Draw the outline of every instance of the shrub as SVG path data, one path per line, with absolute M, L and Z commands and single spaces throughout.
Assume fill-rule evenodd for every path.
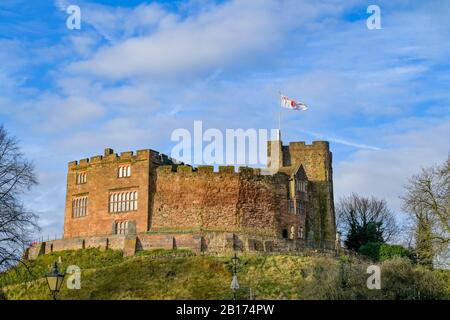
M 391 259 L 395 257 L 403 257 L 408 258 L 412 260 L 413 255 L 412 255 L 411 251 L 407 249 L 400 245 L 396 245 L 382 244 L 379 248 L 379 261 L 385 261 Z
M 370 242 L 366 244 L 361 246 L 358 251 L 359 253 L 360 254 L 370 258 L 375 261 L 378 261 L 379 259 L 380 248 L 382 244 L 383 243 L 377 242 Z
M 445 279 L 437 273 L 421 266 L 414 266 L 409 259 L 402 257 L 396 257 L 387 261 L 382 264 L 382 291 L 384 299 L 410 299 L 417 300 L 446 299 L 448 295 Z
M 375 261 L 380 261 L 382 262 L 391 259 L 395 257 L 403 257 L 408 258 L 413 261 L 413 255 L 411 251 L 407 249 L 400 245 L 392 245 L 384 243 L 376 242 L 370 242 L 360 247 L 359 252 L 360 254 L 370 258 Z

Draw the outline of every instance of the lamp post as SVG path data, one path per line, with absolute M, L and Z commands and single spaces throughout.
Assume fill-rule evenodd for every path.
M 233 291 L 233 300 L 237 300 L 237 289 L 239 289 L 239 285 L 237 277 L 237 265 L 239 261 L 239 259 L 235 253 L 233 257 L 231 258 L 233 267 L 233 276 L 231 284 L 231 286 L 230 286 Z
M 52 270 L 48 273 L 46 274 L 46 278 L 48 286 L 54 300 L 56 300 L 56 297 L 60 290 L 65 276 L 65 274 L 60 272 L 58 268 L 58 266 L 56 262 L 53 263 Z

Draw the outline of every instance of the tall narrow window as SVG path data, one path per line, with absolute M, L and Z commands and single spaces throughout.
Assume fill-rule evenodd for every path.
M 288 200 L 288 206 L 289 204 L 288 211 L 290 213 L 295 213 L 295 209 L 294 202 L 293 200 Z
M 298 227 L 298 233 L 297 237 L 303 239 L 303 227 Z
M 76 174 L 76 184 L 82 184 L 86 183 L 87 177 L 87 176 L 86 172 L 80 172 Z
M 133 194 L 133 209 L 131 210 L 137 210 L 138 208 L 138 195 L 137 191 L 134 191 Z
M 289 237 L 290 239 L 294 239 L 295 237 L 295 227 L 293 226 L 292 225 L 290 229 L 290 233 Z
M 75 218 L 83 217 L 87 215 L 88 207 L 88 199 L 87 195 L 82 197 L 74 197 L 72 200 L 72 217 Z
M 301 215 L 303 212 L 303 203 L 299 200 L 295 201 L 297 202 L 296 210 L 297 214 Z
M 128 232 L 128 221 L 119 221 L 117 222 L 116 223 L 116 228 L 115 226 L 116 232 L 116 234 L 127 234 Z
M 131 175 L 131 165 L 120 165 L 118 169 L 118 176 L 119 178 L 130 177 Z
M 306 192 L 307 190 L 307 182 L 303 180 L 298 179 L 297 181 L 296 179 L 296 191 L 301 192 Z
M 109 194 L 109 212 L 112 213 L 122 212 L 135 211 L 138 209 L 138 191 L 121 191 L 119 192 L 113 192 Z
M 113 212 L 114 210 L 114 194 L 110 194 L 109 197 L 109 212 Z

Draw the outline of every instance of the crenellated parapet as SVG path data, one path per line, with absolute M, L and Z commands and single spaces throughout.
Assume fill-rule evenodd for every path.
M 329 150 L 329 142 L 327 141 L 314 141 L 310 144 L 305 143 L 307 142 L 301 141 L 299 142 L 290 142 L 288 146 L 289 146 L 290 150 L 291 148 L 296 149 L 318 149 Z
M 103 155 L 96 155 L 91 157 L 69 162 L 68 165 L 69 170 L 81 170 L 93 165 L 101 165 L 115 163 L 121 163 L 134 162 L 146 160 L 150 160 L 154 163 L 159 165 L 161 164 L 165 165 L 174 163 L 174 159 L 173 159 L 166 155 L 158 152 L 151 149 L 145 149 L 137 150 L 136 152 L 130 151 L 121 152 L 120 154 L 115 153 L 113 149 L 109 148 L 106 148 Z
M 217 175 L 224 174 L 229 175 L 244 176 L 242 175 L 251 176 L 261 176 L 261 169 L 257 168 L 246 167 L 240 166 L 239 167 L 233 166 L 219 166 L 217 172 L 213 166 L 207 165 L 201 165 L 196 168 L 188 165 L 161 165 L 155 170 L 159 173 L 164 174 L 176 174 L 181 175 L 185 174 L 206 175 Z

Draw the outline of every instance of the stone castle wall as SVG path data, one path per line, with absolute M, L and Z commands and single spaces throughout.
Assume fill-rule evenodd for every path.
M 26 251 L 26 258 L 32 260 L 41 255 L 67 250 L 77 250 L 91 248 L 97 248 L 102 250 L 111 249 L 123 251 L 124 256 L 133 256 L 137 251 L 159 249 L 188 249 L 196 253 L 207 253 L 228 254 L 234 251 L 252 253 L 290 252 L 303 251 L 307 249 L 317 249 L 308 245 L 306 241 L 299 239 L 290 240 L 277 237 L 260 236 L 238 233 L 216 232 L 209 232 L 207 233 L 151 234 L 147 233 L 132 235 L 121 235 L 99 236 L 84 237 L 69 239 L 64 239 L 35 243 Z M 335 243 L 330 242 L 324 244 L 320 249 L 333 251 L 335 248 Z
M 216 173 L 211 165 L 195 167 L 175 164 L 165 156 L 153 150 L 140 150 L 136 152 L 123 152 L 119 155 L 115 154 L 112 149 L 105 149 L 104 155 L 71 162 L 68 167 L 64 233 L 65 239 L 90 237 L 90 241 L 96 237 L 104 238 L 115 233 L 114 227 L 117 222 L 130 220 L 132 227 L 131 234 L 142 234 L 149 231 L 162 233 L 197 232 L 207 232 L 244 233 L 256 236 L 299 238 L 300 230 L 303 234 L 302 239 L 315 240 L 317 245 L 324 241 L 334 241 L 335 233 L 332 174 L 332 156 L 327 142 L 314 142 L 310 145 L 300 142 L 294 142 L 284 147 L 281 141 L 273 141 L 268 144 L 269 164 L 274 158 L 271 152 L 273 145 L 279 153 L 279 172 L 272 175 L 261 175 L 259 169 L 241 168 L 236 173 L 234 167 L 220 167 Z M 116 213 L 110 212 L 109 203 L 110 192 L 123 191 L 138 191 L 138 210 Z M 297 171 L 300 178 L 308 181 L 308 191 L 294 196 L 307 208 L 300 214 L 289 212 L 289 199 L 293 199 Z M 72 198 L 88 195 L 88 211 L 85 217 L 73 217 Z M 118 177 L 118 167 L 125 164 L 131 165 L 131 176 L 123 178 Z M 86 173 L 86 183 L 77 183 L 77 175 L 81 173 Z M 146 237 L 138 238 L 137 247 L 140 242 L 147 243 Z
M 136 220 L 137 232 L 144 232 L 148 230 L 149 177 L 154 151 L 150 150 L 138 150 L 135 156 L 132 152 L 123 152 L 119 156 L 106 148 L 104 156 L 96 156 L 78 161 L 70 162 L 68 168 L 64 231 L 64 238 L 97 235 L 104 235 L 113 233 L 113 225 L 116 220 Z M 109 213 L 109 191 L 138 190 L 138 210 L 121 213 Z M 88 195 L 88 211 L 86 216 L 76 218 L 72 217 L 72 198 L 78 196 Z M 118 166 L 125 164 L 132 164 L 132 173 L 130 177 L 118 178 Z M 86 183 L 77 184 L 76 175 L 83 172 L 87 173 Z
M 268 146 L 268 165 L 270 166 L 272 161 L 278 160 L 278 165 L 281 170 L 292 170 L 297 166 L 302 165 L 311 184 L 312 198 L 312 208 L 313 212 L 307 222 L 308 233 L 312 234 L 316 242 L 327 241 L 334 241 L 336 232 L 333 188 L 332 155 L 329 149 L 329 143 L 325 141 L 314 141 L 309 145 L 304 142 L 292 142 L 287 145 L 283 145 L 281 141 L 269 141 Z M 281 155 L 278 158 L 273 155 L 273 151 L 277 152 Z
M 302 219 L 297 215 L 287 213 L 288 184 L 289 180 L 288 176 L 281 174 L 273 176 L 266 176 L 258 174 L 258 170 L 247 168 L 241 168 L 236 173 L 234 167 L 220 167 L 218 172 L 214 172 L 212 166 L 201 166 L 196 170 L 188 166 L 179 166 L 175 169 L 171 166 L 163 166 L 156 169 L 156 192 L 154 198 L 151 225 L 151 231 L 190 230 L 209 230 L 235 232 L 245 232 L 275 236 L 281 236 L 282 230 L 291 226 L 299 227 Z

